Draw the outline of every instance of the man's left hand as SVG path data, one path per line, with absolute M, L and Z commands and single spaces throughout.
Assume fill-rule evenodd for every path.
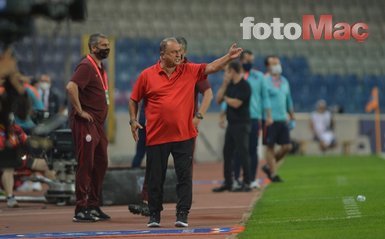
M 193 118 L 193 123 L 196 128 L 198 128 L 198 126 L 201 120 L 196 117 Z

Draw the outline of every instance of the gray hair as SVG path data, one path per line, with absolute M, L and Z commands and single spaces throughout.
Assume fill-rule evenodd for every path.
M 169 42 L 174 42 L 178 43 L 177 39 L 174 37 L 168 37 L 164 39 L 160 42 L 160 54 L 162 55 L 165 51 L 167 48 L 168 41 Z
M 88 43 L 89 50 L 91 51 L 91 48 L 96 45 L 98 44 L 100 38 L 107 38 L 107 36 L 103 34 L 99 33 L 95 33 L 91 35 L 90 35 Z
M 178 36 L 180 37 L 176 37 L 177 40 L 180 45 L 182 45 L 182 47 L 186 52 L 187 50 L 187 41 L 184 37 Z

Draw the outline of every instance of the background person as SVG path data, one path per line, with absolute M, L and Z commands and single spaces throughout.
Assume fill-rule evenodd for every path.
M 234 61 L 229 63 L 226 69 L 223 83 L 221 87 L 218 91 L 217 99 L 218 103 L 225 101 L 227 105 L 226 111 L 226 115 L 228 123 L 225 136 L 225 142 L 223 151 L 224 163 L 224 176 L 225 180 L 223 185 L 213 189 L 213 192 L 234 191 L 251 191 L 250 184 L 250 171 L 249 144 L 249 140 L 251 125 L 249 106 L 251 94 L 251 89 L 249 83 L 243 80 L 241 73 L 241 66 L 239 62 Z M 243 183 L 241 187 L 234 189 L 232 188 L 233 182 L 232 176 L 233 168 L 233 162 L 235 157 L 241 161 L 243 172 Z
M 271 105 L 272 117 L 273 123 L 269 126 L 266 127 L 264 138 L 264 143 L 266 146 L 266 156 L 267 164 L 262 168 L 272 182 L 282 182 L 282 179 L 277 174 L 277 162 L 280 162 L 291 149 L 290 137 L 290 133 L 289 131 L 295 127 L 295 121 L 292 98 L 289 83 L 285 77 L 281 75 L 282 71 L 282 67 L 279 58 L 276 56 L 270 56 L 265 59 L 265 63 L 268 73 L 265 78 L 268 91 L 268 95 Z M 281 146 L 279 150 L 275 152 L 275 145 L 277 144 Z
M 251 96 L 249 105 L 251 122 L 251 128 L 249 138 L 250 173 L 250 179 L 251 181 L 250 188 L 261 188 L 257 180 L 258 158 L 258 147 L 260 127 L 262 123 L 262 115 L 266 115 L 265 123 L 266 127 L 272 124 L 270 100 L 268 96 L 267 89 L 263 73 L 253 68 L 254 56 L 252 52 L 248 50 L 244 50 L 241 54 L 240 61 L 242 68 L 243 79 L 247 81 L 251 88 Z M 235 157 L 234 166 L 234 187 L 240 187 L 239 179 L 241 166 L 241 160 Z
M 14 112 L 15 122 L 18 125 L 23 129 L 25 133 L 29 135 L 36 124 L 33 120 L 34 115 L 38 112 L 44 110 L 43 104 L 40 98 L 40 95 L 37 88 L 30 84 L 31 77 L 26 76 L 19 74 L 18 80 L 22 83 L 27 97 L 18 97 L 16 100 L 15 108 Z
M 336 147 L 336 142 L 334 130 L 334 122 L 332 114 L 328 109 L 327 111 L 327 105 L 325 100 L 319 100 L 316 104 L 316 110 L 311 113 L 310 122 L 310 129 L 312 132 L 316 141 L 319 142 L 320 150 L 324 153 L 329 149 Z
M 18 204 L 13 194 L 14 178 L 14 169 L 19 166 L 20 161 L 18 159 L 21 145 L 25 142 L 27 137 L 20 127 L 14 124 L 11 119 L 14 112 L 14 106 L 18 103 L 20 98 L 23 99 L 23 103 L 29 102 L 25 87 L 23 85 L 20 79 L 20 74 L 17 68 L 17 63 L 12 54 L 11 49 L 6 49 L 0 56 L 0 134 L 0 168 L 2 169 L 3 173 L 1 178 L 7 200 L 7 207 L 17 207 Z M 28 108 L 28 104 L 25 108 Z
M 44 110 L 48 112 L 49 113 L 49 117 L 51 117 L 57 114 L 64 109 L 64 107 L 62 101 L 62 96 L 57 89 L 55 89 L 52 85 L 52 81 L 50 76 L 46 74 L 44 74 L 40 76 L 39 81 L 39 90 L 40 96 L 44 106 Z

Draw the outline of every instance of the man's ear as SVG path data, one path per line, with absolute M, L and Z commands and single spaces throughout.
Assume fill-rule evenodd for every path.
M 91 46 L 91 53 L 95 52 L 97 50 L 97 46 L 95 45 L 93 46 Z

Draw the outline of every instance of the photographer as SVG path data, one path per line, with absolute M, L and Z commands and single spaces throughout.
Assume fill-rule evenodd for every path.
M 17 207 L 17 202 L 13 195 L 13 188 L 14 180 L 13 176 L 15 167 L 17 166 L 18 160 L 16 159 L 19 151 L 18 145 L 20 140 L 23 144 L 26 139 L 26 135 L 21 133 L 22 131 L 18 126 L 12 125 L 10 119 L 12 106 L 14 102 L 15 98 L 24 94 L 24 89 L 22 85 L 18 83 L 18 76 L 16 62 L 11 53 L 11 50 L 7 49 L 0 57 L 0 88 L 1 86 L 0 95 L 0 156 L 1 154 L 0 166 L 3 172 L 2 179 L 2 183 L 6 194 L 8 207 Z
M 19 126 L 13 124 L 9 127 L 8 134 L 8 139 L 6 136 L 4 125 L 0 125 L 0 148 L 1 156 L 0 168 L 2 168 L 3 173 L 1 178 L 3 187 L 6 194 L 8 207 L 17 207 L 18 205 L 16 200 L 13 194 L 14 182 L 14 174 L 15 168 L 19 167 L 21 162 L 18 158 L 20 158 L 23 145 L 25 145 L 27 138 L 27 136 Z
M 23 129 L 14 123 L 12 119 L 13 111 L 18 110 L 22 113 L 22 109 L 29 111 L 28 97 L 23 86 L 20 81 L 20 74 L 17 72 L 16 61 L 12 56 L 11 51 L 7 49 L 0 57 L 0 131 L 0 168 L 3 173 L 1 179 L 7 198 L 7 207 L 15 207 L 19 206 L 13 194 L 14 180 L 14 170 L 21 167 L 26 167 L 33 170 L 42 171 L 44 175 L 51 179 L 55 178 L 55 173 L 49 170 L 46 160 L 28 157 L 21 161 L 22 155 L 25 155 L 27 144 L 27 136 Z

